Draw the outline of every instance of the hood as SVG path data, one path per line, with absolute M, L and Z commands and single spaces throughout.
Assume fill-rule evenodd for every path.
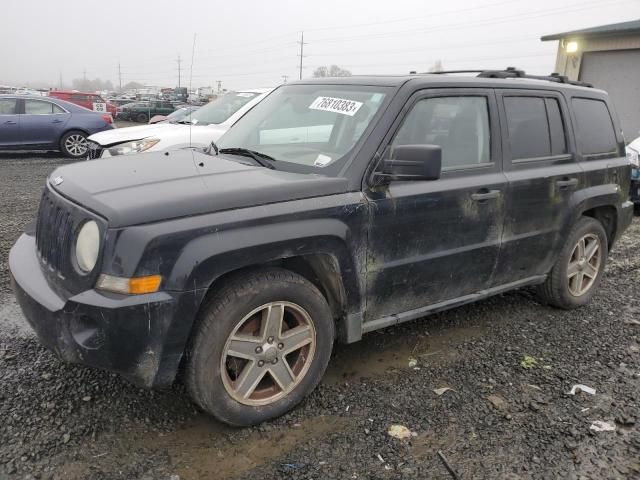
M 240 157 L 212 156 L 192 150 L 185 149 L 171 152 L 141 154 L 128 156 L 126 162 L 117 157 L 98 161 L 76 163 L 56 169 L 49 177 L 63 180 L 56 186 L 49 182 L 50 187 L 68 198 L 106 218 L 110 227 L 120 227 L 194 215 L 292 200 L 329 195 L 346 192 L 348 183 L 346 179 L 307 174 L 292 173 L 243 164 L 233 160 Z
M 638 138 L 635 139 L 635 140 L 628 144 L 628 146 L 637 152 L 640 152 L 640 137 Z
M 220 125 L 196 125 L 192 126 L 180 124 L 164 123 L 160 124 L 146 125 L 113 129 L 108 131 L 97 133 L 90 136 L 89 140 L 97 143 L 104 147 L 149 137 L 155 137 L 161 140 L 152 149 L 152 151 L 164 150 L 170 147 L 189 145 L 191 139 L 191 145 L 202 146 L 209 145 L 212 141 L 216 141 L 228 129 Z

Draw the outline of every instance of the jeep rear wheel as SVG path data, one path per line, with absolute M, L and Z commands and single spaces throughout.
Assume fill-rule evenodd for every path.
M 591 217 L 582 217 L 573 228 L 556 262 L 544 284 L 539 287 L 539 295 L 544 302 L 560 308 L 571 309 L 584 305 L 590 301 L 601 280 L 606 264 L 608 253 L 608 246 L 606 233 L 601 223 Z
M 238 426 L 253 425 L 281 415 L 291 409 L 315 388 L 324 373 L 330 357 L 334 338 L 334 324 L 328 304 L 316 287 L 301 276 L 283 269 L 266 269 L 235 277 L 209 300 L 201 313 L 192 343 L 186 374 L 187 387 L 193 399 L 202 409 L 229 424 Z
M 140 123 L 147 123 L 148 119 L 148 118 L 147 114 L 143 113 L 140 113 L 136 115 L 136 121 Z

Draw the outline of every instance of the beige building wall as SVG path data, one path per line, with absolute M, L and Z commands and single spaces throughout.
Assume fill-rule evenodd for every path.
M 584 39 L 570 37 L 558 41 L 558 48 L 555 71 L 562 75 L 566 75 L 572 80 L 578 80 L 583 52 L 634 49 L 640 48 L 640 35 L 627 35 L 625 36 L 599 37 Z M 565 49 L 566 44 L 571 41 L 578 41 L 578 51 L 574 53 L 567 53 Z

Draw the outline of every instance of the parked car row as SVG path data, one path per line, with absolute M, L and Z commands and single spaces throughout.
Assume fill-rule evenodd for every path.
M 201 108 L 182 121 L 101 132 L 91 136 L 92 159 L 134 154 L 59 167 L 47 180 L 35 226 L 20 237 L 8 255 L 18 303 L 42 343 L 66 360 L 113 371 L 144 387 L 167 387 L 181 370 L 188 393 L 204 411 L 233 426 L 252 425 L 277 417 L 293 408 L 317 387 L 329 362 L 335 341 L 358 342 L 364 334 L 522 287 L 534 287 L 541 303 L 570 310 L 591 302 L 605 273 L 609 251 L 632 221 L 633 205 L 629 198 L 631 168 L 618 120 L 607 93 L 558 76 L 530 77 L 520 70 L 482 72 L 476 77 L 425 75 L 329 78 L 289 83 L 274 90 L 238 91 Z M 208 145 L 207 149 L 181 148 Z

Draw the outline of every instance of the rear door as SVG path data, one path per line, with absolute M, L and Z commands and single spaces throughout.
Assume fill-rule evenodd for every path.
M 24 99 L 24 112 L 21 119 L 21 131 L 22 143 L 26 145 L 56 145 L 71 114 L 52 102 L 46 100 L 32 99 Z
M 3 147 L 18 145 L 20 144 L 20 116 L 18 113 L 19 104 L 20 100 L 15 98 L 0 98 L 0 147 L 5 146 Z
M 367 259 L 367 304 L 365 320 L 372 321 L 386 316 L 407 312 L 483 290 L 490 283 L 498 257 L 503 219 L 503 199 L 506 183 L 501 167 L 498 121 L 493 90 L 482 89 L 432 90 L 420 91 L 409 101 L 396 132 L 382 152 L 382 158 L 393 158 L 393 147 L 398 145 L 417 144 L 439 145 L 442 149 L 443 172 L 440 179 L 432 181 L 391 181 L 387 186 L 366 188 L 365 193 L 371 201 Z
M 507 194 L 505 198 L 505 220 L 500 257 L 493 284 L 498 285 L 507 284 L 545 273 L 551 268 L 556 250 L 563 241 L 560 234 L 566 220 L 568 201 L 573 192 L 584 186 L 584 176 L 577 160 L 566 101 L 561 94 L 549 91 L 502 90 L 497 92 L 501 118 L 505 172 L 508 182 Z

